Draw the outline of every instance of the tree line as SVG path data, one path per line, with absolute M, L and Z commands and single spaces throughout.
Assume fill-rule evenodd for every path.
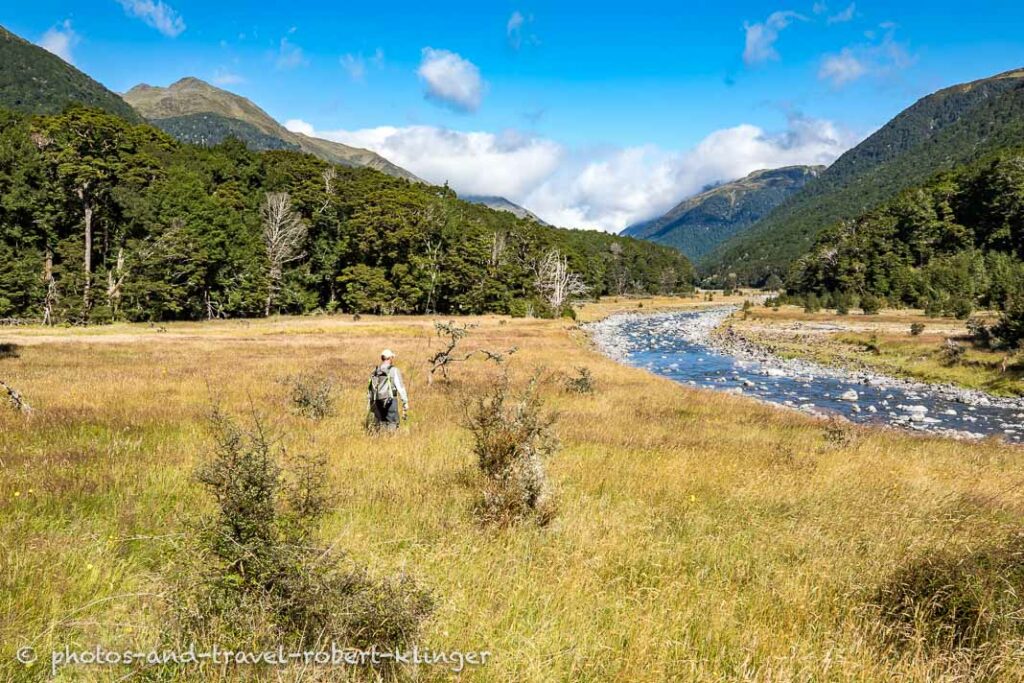
M 186 320 L 320 312 L 385 313 L 498 313 L 546 316 L 568 312 L 571 299 L 584 295 L 673 293 L 692 289 L 693 270 L 686 258 L 674 250 L 638 240 L 591 231 L 557 229 L 459 200 L 451 189 L 393 178 L 369 169 L 333 166 L 310 155 L 286 150 L 255 152 L 233 139 L 209 148 L 179 143 L 150 125 L 133 123 L 95 109 L 73 106 L 57 116 L 32 116 L 0 110 L 0 318 L 36 319 L 47 323 Z

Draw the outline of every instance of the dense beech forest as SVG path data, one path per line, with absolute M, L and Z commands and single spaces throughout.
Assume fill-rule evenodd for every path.
M 556 296 L 679 292 L 692 288 L 692 265 L 677 251 L 642 241 L 591 231 L 557 229 L 459 200 L 451 189 L 393 178 L 372 170 L 330 165 L 310 155 L 288 150 L 253 152 L 235 139 L 208 148 L 179 143 L 158 129 L 97 110 L 74 106 L 57 115 L 36 116 L 0 110 L 0 317 L 62 323 L 196 319 L 321 312 L 558 314 L 563 307 Z
M 884 305 L 921 307 L 933 315 L 953 315 L 964 319 L 980 306 L 1004 312 L 1002 326 L 1013 343 L 1024 337 L 1023 330 L 1012 331 L 1006 326 L 1020 325 L 1024 304 L 1024 151 L 1005 151 L 958 170 L 937 175 L 925 186 L 908 190 L 883 206 L 856 219 L 839 223 L 819 236 L 813 249 L 792 266 L 788 283 L 790 291 L 847 304 L 856 298 L 869 309 Z

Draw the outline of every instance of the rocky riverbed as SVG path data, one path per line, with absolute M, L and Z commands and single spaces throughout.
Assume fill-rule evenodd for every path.
M 598 348 L 611 357 L 687 384 L 745 395 L 815 415 L 839 415 L 855 422 L 886 424 L 914 430 L 940 433 L 959 438 L 980 438 L 996 435 L 1010 442 L 1024 443 L 1024 399 L 1006 399 L 950 385 L 929 385 L 864 371 L 849 371 L 804 361 L 779 358 L 728 329 L 719 332 L 719 327 L 737 308 L 723 307 L 700 311 L 654 314 L 620 314 L 586 326 Z

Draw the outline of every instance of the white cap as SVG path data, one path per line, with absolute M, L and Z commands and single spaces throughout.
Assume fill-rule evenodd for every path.
M 381 358 L 385 360 L 389 359 L 394 358 L 395 354 L 392 350 L 388 349 L 384 349 L 381 353 Z

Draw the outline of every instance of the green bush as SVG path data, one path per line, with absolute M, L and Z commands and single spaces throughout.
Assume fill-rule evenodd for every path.
M 482 521 L 500 525 L 509 525 L 528 518 L 534 519 L 538 524 L 545 525 L 553 518 L 555 509 L 543 462 L 558 449 L 558 441 L 554 431 L 556 416 L 545 411 L 542 399 L 538 392 L 539 380 L 535 376 L 525 389 L 519 392 L 514 391 L 506 374 L 493 390 L 470 402 L 464 421 L 473 438 L 473 448 L 478 460 L 478 467 L 484 478 L 483 491 L 475 510 Z
M 418 639 L 422 624 L 432 611 L 431 598 L 407 577 L 375 579 L 336 549 L 316 546 L 315 529 L 331 501 L 325 457 L 285 453 L 280 443 L 255 413 L 248 429 L 215 408 L 210 421 L 215 447 L 212 456 L 197 468 L 196 478 L 212 496 L 217 513 L 203 521 L 195 545 L 187 552 L 176 605 L 184 643 L 200 638 L 215 638 L 224 645 L 308 647 L 333 640 L 351 647 L 392 649 L 408 647 Z
M 884 299 L 872 294 L 866 294 L 861 297 L 860 306 L 865 315 L 876 315 L 884 307 L 885 303 Z

